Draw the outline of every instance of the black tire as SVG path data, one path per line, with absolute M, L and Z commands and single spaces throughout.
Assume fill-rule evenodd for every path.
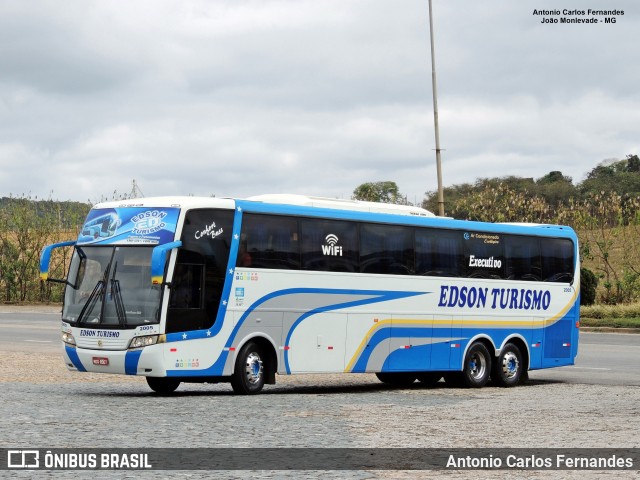
M 257 343 L 250 341 L 242 347 L 236 359 L 235 368 L 234 372 L 231 378 L 231 386 L 236 394 L 251 395 L 259 393 L 263 388 L 265 381 L 265 373 L 263 363 L 265 356 L 261 348 Z
M 147 384 L 153 391 L 159 394 L 171 394 L 177 389 L 181 382 L 179 380 L 169 377 L 146 377 Z
M 442 373 L 434 372 L 422 372 L 417 374 L 418 381 L 428 386 L 435 386 L 440 380 L 443 376 Z
M 507 343 L 502 349 L 500 354 L 495 361 L 492 370 L 491 378 L 496 386 L 505 387 L 512 387 L 518 385 L 523 377 L 524 367 L 523 358 L 520 349 L 515 345 L 511 343 Z
M 463 385 L 470 388 L 482 388 L 488 381 L 491 374 L 491 356 L 487 348 L 483 343 L 478 342 L 471 345 L 466 354 L 460 378 Z
M 381 372 L 376 374 L 377 378 L 382 382 L 390 385 L 399 386 L 409 386 L 415 382 L 416 378 L 416 374 L 408 372 Z

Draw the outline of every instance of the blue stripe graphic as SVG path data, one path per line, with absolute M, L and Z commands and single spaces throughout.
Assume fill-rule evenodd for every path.
M 82 364 L 77 353 L 76 349 L 65 345 L 65 350 L 67 355 L 71 361 L 78 371 L 82 372 L 86 372 L 87 370 Z
M 352 307 L 387 301 L 425 294 L 431 292 L 401 292 L 371 291 L 346 290 L 304 289 L 300 289 L 306 291 L 296 293 L 315 293 L 341 295 L 345 294 L 354 295 L 371 295 L 372 298 L 340 303 L 317 308 L 306 313 L 299 317 L 290 328 L 285 341 L 285 346 L 289 345 L 291 337 L 294 331 L 301 322 L 315 314 Z M 287 373 L 290 374 L 289 355 L 289 351 L 285 349 L 284 356 L 285 368 Z
M 134 351 L 128 351 L 125 356 L 125 374 L 130 375 L 137 375 L 137 369 L 142 350 L 136 350 Z
M 313 315 L 334 310 L 393 300 L 431 293 L 429 292 L 393 291 L 341 289 L 293 288 L 273 292 L 254 302 L 243 314 L 234 328 L 225 344 L 225 348 L 230 348 L 233 344 L 239 330 L 249 316 L 261 305 L 274 298 L 290 295 L 302 294 L 371 296 L 371 298 L 339 303 L 316 308 L 300 316 L 294 323 L 287 334 L 285 345 L 287 345 L 296 327 L 303 321 Z M 217 376 L 222 374 L 229 352 L 224 350 L 214 364 L 205 370 L 191 371 L 175 370 L 167 371 L 167 375 L 180 376 Z M 182 334 L 167 335 L 167 341 L 175 341 L 182 340 Z M 284 355 L 286 372 L 290 374 L 288 351 L 285 350 Z M 194 332 L 189 332 L 189 338 L 197 338 L 191 335 Z

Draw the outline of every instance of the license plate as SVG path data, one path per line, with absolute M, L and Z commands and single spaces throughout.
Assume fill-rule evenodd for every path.
M 109 364 L 109 359 L 105 357 L 93 357 L 93 364 L 95 365 L 104 366 L 108 366 Z

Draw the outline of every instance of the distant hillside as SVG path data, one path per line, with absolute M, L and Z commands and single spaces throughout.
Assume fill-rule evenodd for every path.
M 55 222 L 58 229 L 77 229 L 86 216 L 92 205 L 87 203 L 68 201 L 42 200 L 36 200 L 23 196 L 21 197 L 0 197 L 0 211 L 5 215 L 0 215 L 0 219 L 2 219 L 9 224 L 0 226 L 0 228 L 12 228 L 11 222 L 14 210 L 19 207 L 32 209 L 37 217 L 49 221 Z
M 553 171 L 538 179 L 511 176 L 477 179 L 473 184 L 469 183 L 455 185 L 444 188 L 445 209 L 448 215 L 455 210 L 457 218 L 466 218 L 465 212 L 460 207 L 459 202 L 501 185 L 509 191 L 517 193 L 528 199 L 536 198 L 541 199 L 552 208 L 556 208 L 561 205 L 569 205 L 571 201 L 581 201 L 602 192 L 614 192 L 623 197 L 640 196 L 640 158 L 636 155 L 629 155 L 623 160 L 605 160 L 592 169 L 586 176 L 586 180 L 574 185 L 572 178 L 564 175 L 559 171 Z M 438 211 L 437 191 L 428 192 L 421 206 L 432 211 Z

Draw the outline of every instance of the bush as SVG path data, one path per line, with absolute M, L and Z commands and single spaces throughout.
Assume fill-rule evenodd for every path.
M 594 305 L 596 298 L 596 291 L 598 284 L 598 279 L 594 273 L 590 270 L 583 267 L 580 272 L 580 286 L 581 290 L 580 297 L 580 305 Z

